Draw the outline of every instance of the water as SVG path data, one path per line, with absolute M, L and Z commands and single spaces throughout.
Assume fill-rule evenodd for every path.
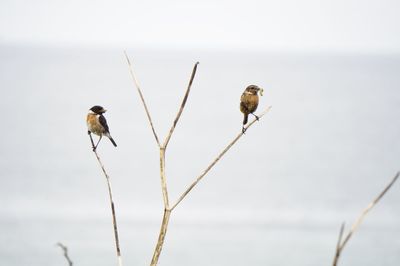
M 340 224 L 345 221 L 348 228 L 366 206 L 384 187 L 400 168 L 400 119 L 400 57 L 385 55 L 314 55 L 259 53 L 239 53 L 196 51 L 157 51 L 128 49 L 159 136 L 163 140 L 178 109 L 194 63 L 200 61 L 197 75 L 186 107 L 167 151 L 167 173 L 170 198 L 173 203 L 185 189 L 241 129 L 242 116 L 238 109 L 240 95 L 248 83 L 263 86 L 266 94 L 261 100 L 259 111 L 272 104 L 272 110 L 242 138 L 198 185 L 173 213 L 159 265 L 331 265 Z M 54 245 L 59 241 L 68 246 L 75 265 L 116 265 L 111 219 L 106 184 L 96 160 L 91 151 L 84 118 L 91 105 L 100 104 L 109 110 L 106 114 L 112 134 L 118 145 L 116 149 L 106 140 L 100 143 L 99 152 L 112 179 L 118 219 L 124 265 L 148 265 L 157 239 L 162 213 L 162 198 L 159 179 L 158 151 L 138 96 L 132 83 L 122 51 L 65 48 L 13 47 L 2 45 L 0 51 L 0 111 L 2 115 L 0 209 L 0 265 L 67 265 L 60 249 Z M 397 183 L 368 216 L 343 253 L 339 265 L 400 265 L 400 187 Z

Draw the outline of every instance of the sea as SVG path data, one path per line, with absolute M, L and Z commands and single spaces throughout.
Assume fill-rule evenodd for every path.
M 0 47 L 0 112 L 1 116 L 0 165 L 0 266 L 45 266 L 68 265 L 57 242 L 67 246 L 69 256 L 75 265 L 117 265 L 110 204 L 106 181 L 91 147 L 85 120 L 88 109 L 95 105 L 103 105 L 111 134 L 119 146 L 115 148 L 105 137 L 101 140 L 97 151 L 110 178 L 115 206 L 123 265 L 149 265 L 159 233 L 163 210 L 159 163 L 159 150 L 124 54 L 124 49 L 128 55 L 151 116 L 158 139 L 163 143 L 179 110 L 195 63 L 199 63 L 187 102 L 166 150 L 166 175 L 169 200 L 172 205 L 191 184 L 241 131 L 243 116 L 239 110 L 240 97 L 247 85 L 254 84 L 264 89 L 256 114 L 271 108 L 260 120 L 255 122 L 173 211 L 159 262 L 160 266 L 273 266 L 284 265 L 313 266 L 332 265 L 341 224 L 345 224 L 344 236 L 371 201 L 377 197 L 400 169 L 400 55 L 390 54 L 254 51 L 241 50 L 126 48 L 14 45 L 2 43 Z M 345 246 L 339 260 L 340 266 L 400 266 L 400 181 L 397 181 L 367 215 Z

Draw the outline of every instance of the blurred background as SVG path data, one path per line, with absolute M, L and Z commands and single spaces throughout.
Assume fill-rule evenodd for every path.
M 248 84 L 256 84 L 264 88 L 258 112 L 271 105 L 271 111 L 250 129 L 173 212 L 159 265 L 305 265 L 331 265 L 340 226 L 344 220 L 348 228 L 373 198 L 381 191 L 400 168 L 400 22 L 398 1 L 311 1 L 208 1 L 38 1 L 2 0 L 0 4 L 0 108 L 1 115 L 0 162 L 0 264 L 9 266 L 30 265 L 67 265 L 57 242 L 65 244 L 75 265 L 116 265 L 111 215 L 105 179 L 91 150 L 85 119 L 89 108 L 98 104 L 109 110 L 105 115 L 118 148 L 114 148 L 107 139 L 101 141 L 98 150 L 112 181 L 124 265 L 148 265 L 158 236 L 163 207 L 159 171 L 159 153 L 136 90 L 133 85 L 123 51 L 129 54 L 160 138 L 164 139 L 177 112 L 195 62 L 200 63 L 187 105 L 169 145 L 166 164 L 170 200 L 174 202 L 184 190 L 207 166 L 241 129 L 242 115 L 239 110 L 240 95 Z M 400 265 L 400 184 L 395 184 L 367 217 L 342 254 L 340 266 Z

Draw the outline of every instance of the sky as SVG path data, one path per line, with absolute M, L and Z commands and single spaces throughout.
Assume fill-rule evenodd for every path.
M 73 46 L 150 47 L 154 48 L 219 49 L 313 51 L 339 51 L 385 53 L 400 53 L 400 2 L 395 0 L 367 1 L 355 0 L 302 0 L 261 1 L 253 0 L 242 1 L 228 0 L 216 1 L 212 0 L 192 1 L 177 0 L 163 1 L 129 1 L 119 0 L 115 1 L 47 0 L 28 1 L 18 0 L 2 0 L 0 4 L 0 43 Z

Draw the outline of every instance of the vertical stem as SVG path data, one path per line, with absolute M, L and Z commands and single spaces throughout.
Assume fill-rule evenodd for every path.
M 153 255 L 151 262 L 151 266 L 153 266 L 157 265 L 159 257 L 161 253 L 165 238 L 168 227 L 169 219 L 171 212 L 169 208 L 169 201 L 167 187 L 165 172 L 165 148 L 161 146 L 160 151 L 160 171 L 162 191 L 163 195 L 164 207 L 164 212 L 160 231 L 157 243 Z
M 166 178 L 165 173 L 165 149 L 166 148 L 162 147 L 160 149 L 160 169 L 161 183 L 163 196 L 164 206 L 165 209 L 169 209 L 169 200 L 168 195 Z
M 159 236 L 156 247 L 154 251 L 151 263 L 151 266 L 156 266 L 158 262 L 162 249 L 167 231 L 171 210 L 167 209 L 164 209 L 163 219 L 162 222 L 160 231 Z

